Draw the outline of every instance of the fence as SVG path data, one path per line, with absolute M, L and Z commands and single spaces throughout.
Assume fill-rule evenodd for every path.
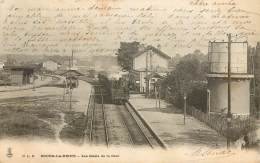
M 88 112 L 92 109 L 93 109 L 93 108 L 95 104 L 94 105 L 95 101 L 95 98 L 94 100 L 95 96 L 95 91 L 93 87 L 92 86 L 91 91 L 89 98 L 88 105 L 84 113 L 84 115 L 88 116 Z
M 226 137 L 227 135 L 227 118 L 226 114 L 207 114 L 195 108 L 196 107 L 189 106 L 187 109 L 187 113 L 192 116 L 201 121 L 205 123 L 210 127 L 215 130 L 220 134 Z M 231 140 L 236 141 L 236 140 L 252 131 L 256 130 L 255 119 L 247 115 L 233 115 L 231 120 L 230 135 Z

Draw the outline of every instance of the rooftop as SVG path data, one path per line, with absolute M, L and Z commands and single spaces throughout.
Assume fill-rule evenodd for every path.
M 148 45 L 150 46 L 148 46 L 142 51 L 138 52 L 135 56 L 135 57 L 139 56 L 144 53 L 150 50 L 151 50 L 156 53 L 163 57 L 163 58 L 167 59 L 171 59 L 171 57 L 166 54 L 159 49 L 154 47 L 155 46 Z
M 68 76 L 83 76 L 85 75 L 76 70 L 68 70 L 66 71 L 65 71 L 59 74 L 59 75 Z
M 7 70 L 7 69 L 12 70 L 32 70 L 37 69 L 38 65 L 10 65 L 8 66 L 4 66 L 3 68 Z

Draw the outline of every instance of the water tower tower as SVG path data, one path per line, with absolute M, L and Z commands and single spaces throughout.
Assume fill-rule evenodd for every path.
M 208 113 L 227 113 L 228 109 L 228 42 L 209 42 L 208 60 L 209 62 L 209 71 L 207 76 L 208 82 Z M 230 47 L 231 57 L 230 70 L 231 74 L 230 79 L 231 77 L 231 113 L 234 115 L 250 115 L 250 81 L 254 76 L 248 72 L 248 57 L 247 53 L 248 43 L 246 42 L 232 42 Z

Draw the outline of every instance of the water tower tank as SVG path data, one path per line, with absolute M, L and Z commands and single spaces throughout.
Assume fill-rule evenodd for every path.
M 228 71 L 228 43 L 226 42 L 210 42 L 209 45 L 209 55 L 210 73 L 227 73 Z M 233 42 L 235 43 L 231 43 L 231 72 L 234 73 L 247 73 L 247 46 L 248 46 L 247 42 L 238 42 L 240 43 Z

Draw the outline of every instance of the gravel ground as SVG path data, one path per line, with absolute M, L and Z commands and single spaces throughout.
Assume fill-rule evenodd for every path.
M 119 109 L 122 109 L 122 106 L 119 106 L 110 104 L 106 104 L 105 107 L 106 121 L 107 121 L 109 140 L 109 145 L 112 146 L 131 146 L 132 144 L 131 139 L 130 141 L 130 136 L 126 127 L 123 122 L 123 120 L 120 114 Z

